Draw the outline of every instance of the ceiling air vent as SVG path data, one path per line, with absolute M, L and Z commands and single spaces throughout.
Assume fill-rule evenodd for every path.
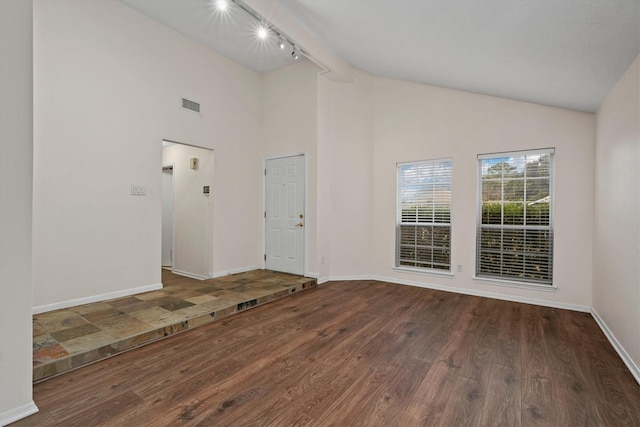
M 185 98 L 181 98 L 181 107 L 184 109 L 198 113 L 202 112 L 201 111 L 200 108 L 200 104 L 196 102 Z

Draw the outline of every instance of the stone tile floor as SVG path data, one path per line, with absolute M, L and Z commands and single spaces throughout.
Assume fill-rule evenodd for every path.
M 190 329 L 308 288 L 316 286 L 316 279 L 270 271 L 256 270 L 203 281 L 176 275 L 163 268 L 162 275 L 163 289 L 155 291 L 33 315 L 33 378 L 35 382 L 145 344 L 184 330 Z

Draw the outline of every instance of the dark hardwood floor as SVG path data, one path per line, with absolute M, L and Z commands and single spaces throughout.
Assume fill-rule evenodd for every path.
M 363 281 L 355 282 L 334 282 L 233 316 L 34 385 L 34 398 L 41 412 L 15 425 L 112 426 L 199 425 L 203 426 L 254 425 L 416 426 L 640 426 L 640 388 L 589 314 L 481 298 L 393 284 Z

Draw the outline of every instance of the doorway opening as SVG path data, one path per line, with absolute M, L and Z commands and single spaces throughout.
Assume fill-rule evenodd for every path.
M 162 267 L 170 268 L 173 273 L 202 280 L 213 277 L 213 232 L 214 154 L 213 150 L 167 140 L 163 140 L 162 145 L 162 257 L 161 261 Z

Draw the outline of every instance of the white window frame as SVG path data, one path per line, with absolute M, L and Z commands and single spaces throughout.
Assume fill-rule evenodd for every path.
M 476 246 L 476 268 L 475 279 L 482 281 L 496 282 L 496 284 L 506 284 L 520 287 L 556 289 L 553 283 L 554 226 L 554 176 L 555 152 L 554 148 L 484 154 L 478 155 L 478 175 Z M 526 187 L 527 189 L 526 160 L 523 174 L 524 202 L 524 217 L 522 225 L 505 225 L 504 212 L 502 208 L 501 225 L 489 224 L 482 224 L 483 204 L 483 193 L 482 164 L 483 160 L 496 159 L 518 156 L 533 156 L 548 154 L 550 158 L 548 178 L 549 182 L 549 225 L 530 225 L 526 223 L 526 208 L 535 202 L 527 202 Z M 482 231 L 487 229 L 501 230 L 501 235 L 505 236 L 505 230 L 524 230 L 524 240 L 526 246 L 526 231 L 542 230 L 548 232 L 549 243 L 547 263 L 545 265 L 538 263 L 526 263 L 526 257 L 527 253 L 525 249 L 517 253 L 522 256 L 523 276 L 519 277 L 509 274 L 488 273 L 481 271 L 482 267 L 481 259 L 483 252 L 488 253 L 490 249 L 482 248 Z M 531 266 L 537 265 L 548 269 L 548 278 L 540 279 L 524 277 L 524 273 L 530 270 Z M 506 253 L 513 254 L 517 252 L 507 252 L 502 240 L 499 251 L 492 251 L 497 254 L 502 258 Z M 512 179 L 505 179 L 503 174 L 502 181 L 502 194 L 501 202 L 504 207 L 505 200 L 504 195 L 504 182 Z M 503 262 L 500 269 L 504 268 Z
M 434 274 L 451 276 L 451 241 L 452 229 L 451 218 L 452 196 L 452 179 L 453 163 L 451 158 L 443 158 L 411 162 L 397 163 L 396 168 L 397 183 L 396 206 L 396 256 L 394 269 L 402 271 Z M 419 211 L 417 207 L 415 221 L 403 221 L 403 207 L 407 207 L 408 201 L 402 201 L 407 182 L 403 181 L 402 169 L 407 167 L 433 165 L 439 163 L 448 163 L 448 180 L 437 185 L 432 181 L 432 190 L 435 194 L 437 187 L 441 190 L 445 187 L 449 188 L 449 194 L 439 195 L 440 200 L 431 199 L 431 221 L 419 221 Z M 410 246 L 402 243 L 402 226 L 409 226 L 431 228 L 431 245 L 419 245 L 416 238 L 414 245 L 415 256 L 412 260 L 401 258 L 402 248 L 410 248 Z M 433 243 L 434 235 L 433 231 L 437 228 L 448 228 L 448 239 L 447 246 L 437 245 Z M 437 219 L 436 206 L 441 207 L 447 206 L 449 212 L 448 221 L 442 222 L 444 217 Z M 448 263 L 434 261 L 434 249 L 442 254 L 445 249 L 448 253 Z M 421 249 L 431 252 L 431 257 L 429 262 L 419 260 L 417 252 Z M 424 267 L 417 265 L 405 265 L 410 262 L 417 264 L 424 263 Z M 430 178 L 434 178 L 434 169 Z

